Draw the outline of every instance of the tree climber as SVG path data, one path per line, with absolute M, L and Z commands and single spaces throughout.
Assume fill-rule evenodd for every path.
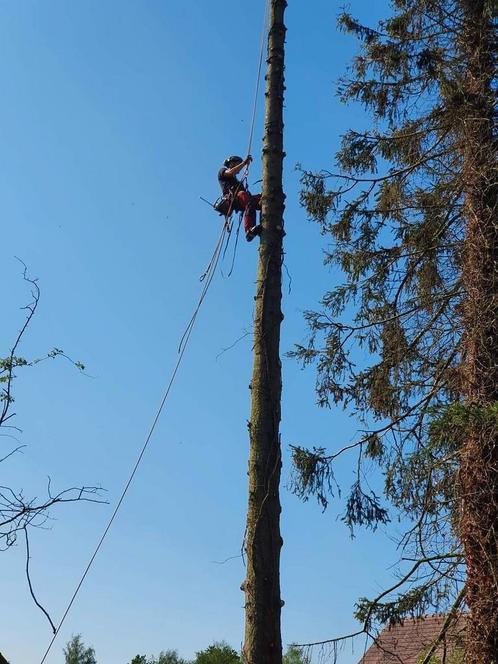
M 261 210 L 261 194 L 253 195 L 248 191 L 247 186 L 243 181 L 239 180 L 236 176 L 244 167 L 250 165 L 253 156 L 249 155 L 244 159 L 235 155 L 227 158 L 218 173 L 218 180 L 223 193 L 222 203 L 218 210 L 227 216 L 233 211 L 239 212 L 244 211 L 244 229 L 247 241 L 252 241 L 255 237 L 261 233 L 261 225 L 256 223 L 256 210 Z

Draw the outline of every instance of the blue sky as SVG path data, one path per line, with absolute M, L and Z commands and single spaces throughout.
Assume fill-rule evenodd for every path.
M 199 294 L 200 280 L 219 232 L 220 219 L 198 197 L 217 197 L 216 173 L 225 156 L 246 150 L 256 74 L 263 1 L 225 3 L 221 0 L 71 0 L 0 2 L 0 104 L 2 256 L 0 272 L 4 322 L 0 331 L 0 347 L 5 354 L 23 319 L 21 307 L 29 297 L 15 256 L 21 257 L 42 290 L 39 311 L 20 351 L 30 358 L 56 346 L 88 366 L 84 376 L 63 361 L 49 362 L 20 373 L 16 386 L 17 421 L 26 450 L 2 465 L 2 482 L 41 496 L 49 474 L 55 487 L 99 483 L 108 490 L 109 506 L 79 505 L 57 511 L 50 530 L 40 530 L 32 537 L 32 576 L 39 596 L 57 622 L 98 539 L 140 448 L 176 359 L 177 344 Z M 129 496 L 47 661 L 63 662 L 62 647 L 73 633 L 80 633 L 104 664 L 125 664 L 136 654 L 176 647 L 186 658 L 220 638 L 239 648 L 243 632 L 242 561 L 218 562 L 239 554 L 245 523 L 246 494 L 248 390 L 252 362 L 250 336 L 218 355 L 251 328 L 257 245 L 240 242 L 233 275 L 228 280 L 218 273 L 202 310 L 173 393 Z M 352 542 L 334 504 L 325 515 L 314 503 L 302 504 L 286 490 L 290 472 L 288 446 L 297 443 L 335 447 L 353 438 L 356 422 L 342 411 L 316 409 L 313 372 L 284 357 L 282 529 L 284 540 L 282 555 L 283 636 L 285 642 L 323 639 L 355 628 L 351 607 L 358 596 L 378 592 L 397 557 L 387 533 L 360 533 Z M 307 336 L 302 316 L 339 277 L 322 266 L 324 240 L 299 206 L 298 162 L 313 169 L 330 166 L 342 132 L 365 122 L 361 108 L 343 107 L 334 94 L 334 82 L 345 70 L 357 44 L 336 30 L 335 21 L 343 2 L 319 0 L 307 3 L 290 1 L 287 12 L 286 127 L 286 265 L 292 277 L 291 293 L 285 284 L 282 354 Z M 27 595 L 22 546 L 1 554 L 2 611 L 0 649 L 14 663 L 38 663 L 50 639 L 48 624 Z M 386 0 L 354 1 L 353 13 L 372 23 L 386 11 Z M 257 117 L 251 182 L 260 178 L 261 105 Z M 356 662 L 363 652 L 359 642 L 353 654 L 348 645 L 339 660 L 344 664 Z M 338 470 L 344 488 L 352 477 L 353 467 L 345 461 Z

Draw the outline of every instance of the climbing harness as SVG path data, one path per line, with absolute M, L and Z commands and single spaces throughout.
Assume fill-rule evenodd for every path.
M 247 177 L 245 172 L 234 193 L 229 193 L 221 197 L 212 205 L 225 220 L 224 225 L 226 232 L 226 240 L 221 259 L 223 263 L 228 249 L 231 237 L 233 208 L 239 188 L 247 186 Z M 231 276 L 235 259 L 235 254 L 238 241 L 238 237 L 244 211 L 239 212 L 239 218 L 236 235 L 236 240 L 234 248 L 234 253 L 231 266 L 227 278 Z M 210 270 L 212 264 L 216 254 L 216 249 L 208 266 L 200 278 L 201 283 L 205 279 Z M 222 269 L 222 276 L 224 276 Z

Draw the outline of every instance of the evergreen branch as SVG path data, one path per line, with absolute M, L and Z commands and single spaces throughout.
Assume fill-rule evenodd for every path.
M 451 153 L 453 151 L 448 149 L 434 155 L 428 155 L 418 161 L 414 164 L 401 169 L 394 170 L 387 174 L 382 176 L 367 178 L 362 178 L 349 175 L 345 173 L 330 172 L 324 170 L 319 173 L 313 174 L 313 177 L 319 179 L 324 179 L 335 178 L 339 180 L 344 180 L 352 182 L 356 184 L 365 183 L 372 183 L 377 184 L 384 181 L 400 177 L 405 177 L 437 157 L 441 157 Z M 341 194 L 344 193 L 341 189 Z

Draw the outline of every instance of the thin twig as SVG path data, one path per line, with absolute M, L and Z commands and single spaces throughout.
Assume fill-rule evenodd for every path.
M 23 529 L 25 537 L 26 551 L 26 564 L 25 568 L 26 576 L 31 596 L 34 602 L 42 612 L 43 612 L 50 624 L 54 635 L 56 632 L 56 628 L 49 614 L 45 608 L 41 605 L 36 596 L 34 592 L 30 576 L 29 566 L 30 558 L 29 540 L 26 526 Z

